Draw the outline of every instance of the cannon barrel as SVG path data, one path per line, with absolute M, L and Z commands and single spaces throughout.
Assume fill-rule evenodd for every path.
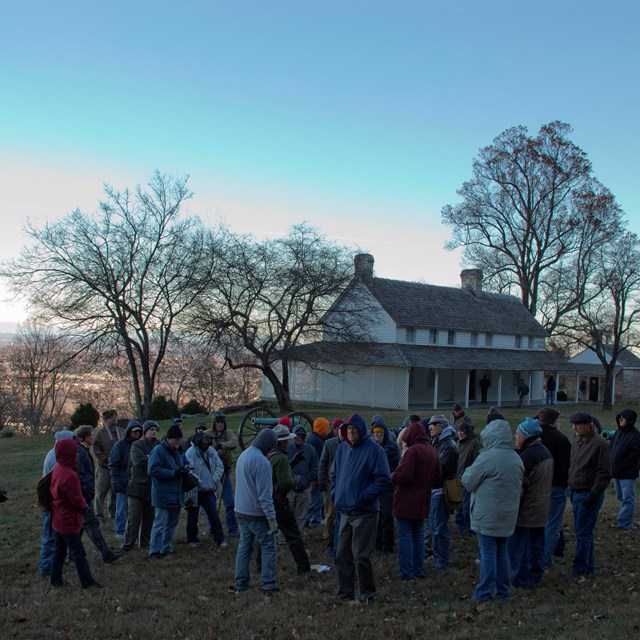
M 600 435 L 604 438 L 604 439 L 608 441 L 612 439 L 615 432 L 615 429 L 603 429 Z
M 254 425 L 262 427 L 267 426 L 272 427 L 277 425 L 279 418 L 277 417 L 266 417 L 252 416 L 249 421 Z

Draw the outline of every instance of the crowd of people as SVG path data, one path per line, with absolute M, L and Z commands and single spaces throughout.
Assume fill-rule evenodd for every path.
M 359 413 L 331 422 L 320 416 L 309 431 L 286 415 L 272 428 L 264 428 L 236 460 L 234 491 L 231 468 L 238 443 L 223 414 L 214 414 L 213 423 L 198 422 L 193 436 L 184 437 L 181 420 L 175 419 L 161 440 L 158 422 L 132 420 L 120 429 L 115 411 L 103 412 L 103 427 L 96 432 L 90 425 L 55 433 L 55 446 L 46 456 L 42 474 L 50 477 L 51 509 L 43 512 L 38 573 L 48 576 L 52 587 L 62 586 L 65 556 L 73 560 L 83 589 L 100 589 L 90 570 L 82 540 L 83 531 L 109 564 L 137 547 L 159 562 L 174 553 L 173 541 L 183 507 L 187 512 L 187 545 L 199 546 L 199 516 L 204 513 L 213 544 L 224 552 L 228 538 L 239 537 L 235 561 L 234 593 L 249 589 L 251 561 L 255 549 L 262 592 L 277 593 L 277 544 L 287 545 L 300 575 L 312 571 L 304 540 L 306 527 L 322 527 L 326 555 L 334 559 L 338 600 L 375 601 L 377 592 L 372 560 L 374 551 L 397 556 L 399 580 L 418 580 L 424 577 L 426 558 L 432 556 L 434 570 L 446 571 L 451 565 L 451 527 L 477 538 L 480 577 L 472 598 L 479 602 L 508 597 L 511 586 L 524 589 L 542 583 L 546 568 L 564 551 L 563 520 L 567 499 L 572 503 L 576 552 L 566 578 L 589 576 L 595 572 L 594 531 L 611 477 L 620 506 L 615 526 L 625 530 L 633 529 L 635 487 L 640 465 L 640 439 L 635 412 L 627 408 L 616 415 L 617 429 L 609 443 L 599 435 L 595 420 L 583 410 L 570 416 L 574 437 L 569 439 L 558 428 L 559 411 L 548 405 L 513 429 L 496 408 L 492 408 L 480 433 L 458 403 L 450 415 L 408 416 L 401 427 L 391 430 L 380 414 L 368 424 Z M 111 549 L 102 534 L 109 513 L 121 548 Z

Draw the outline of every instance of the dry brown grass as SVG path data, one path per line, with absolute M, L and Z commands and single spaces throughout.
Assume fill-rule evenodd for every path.
M 525 592 L 513 589 L 509 602 L 477 607 L 470 599 L 479 572 L 474 560 L 477 550 L 474 538 L 453 533 L 452 549 L 453 569 L 442 573 L 428 563 L 426 580 L 408 584 L 397 579 L 397 560 L 378 556 L 374 560 L 379 599 L 375 605 L 337 605 L 334 599 L 336 577 L 330 572 L 300 579 L 286 547 L 279 547 L 279 581 L 282 592 L 270 598 L 253 589 L 236 597 L 227 590 L 233 579 L 235 540 L 225 553 L 204 542 L 197 550 L 187 548 L 183 519 L 177 531 L 176 557 L 159 562 L 150 561 L 140 552 L 133 552 L 113 565 L 104 565 L 89 541 L 85 541 L 92 570 L 106 589 L 95 595 L 81 591 L 72 565 L 65 568 L 66 587 L 53 593 L 35 571 L 40 533 L 40 514 L 34 507 L 33 495 L 42 460 L 51 443 L 51 436 L 34 438 L 13 438 L 0 441 L 0 485 L 9 491 L 10 500 L 0 506 L 0 638 L 95 640 L 122 639 L 248 639 L 290 640 L 439 637 L 458 638 L 565 638 L 569 639 L 637 637 L 640 626 L 637 613 L 640 602 L 640 529 L 627 533 L 610 528 L 618 506 L 609 491 L 597 529 L 597 577 L 581 582 L 567 581 L 560 573 L 569 567 L 574 542 L 570 506 L 565 515 L 565 530 L 568 540 L 568 557 L 549 569 L 542 587 Z M 310 530 L 307 540 L 312 562 L 326 562 L 319 529 Z M 110 521 L 104 529 L 112 539 Z M 368 420 L 374 412 L 364 411 Z

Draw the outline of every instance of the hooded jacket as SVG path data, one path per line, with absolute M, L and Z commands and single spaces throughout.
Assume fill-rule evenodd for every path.
M 225 428 L 220 432 L 214 427 L 204 432 L 212 439 L 212 445 L 223 463 L 224 467 L 224 471 L 227 475 L 231 470 L 233 463 L 233 456 L 232 451 L 236 449 L 239 445 L 237 437 L 229 428 L 225 422 Z
M 300 478 L 298 485 L 292 491 L 299 492 L 305 491 L 313 483 L 317 483 L 318 473 L 318 456 L 315 449 L 305 441 L 299 446 L 294 438 L 289 443 L 287 450 L 287 454 L 290 464 L 300 453 L 299 462 L 292 468 L 292 472 Z M 299 426 L 294 429 L 294 434 L 300 430 L 304 431 L 304 427 Z
M 143 429 L 141 423 L 136 420 L 131 420 L 126 429 L 123 438 L 115 443 L 111 451 L 109 458 L 109 469 L 111 480 L 113 490 L 117 493 L 126 491 L 129 480 L 128 473 L 128 466 L 131 448 L 134 440 L 130 438 L 131 431 L 135 428 Z
M 429 512 L 432 484 L 440 480 L 441 476 L 441 465 L 435 449 L 427 443 L 427 438 L 423 426 L 418 423 L 413 423 L 406 429 L 404 438 L 407 448 L 391 478 L 394 489 L 393 516 L 410 519 L 423 519 L 429 516 Z
M 55 448 L 57 464 L 53 469 L 51 479 L 52 513 L 52 530 L 62 534 L 75 534 L 80 532 L 82 528 L 82 515 L 87 508 L 87 504 L 82 494 L 80 479 L 76 471 L 78 446 L 76 439 L 65 439 L 57 442 Z
M 185 456 L 192 470 L 199 478 L 198 491 L 203 492 L 208 492 L 213 491 L 216 497 L 221 493 L 221 486 L 220 482 L 224 471 L 224 466 L 219 456 L 213 446 L 209 446 L 204 452 L 199 446 L 203 438 L 209 436 L 203 432 L 195 435 L 191 446 L 186 452 Z
M 440 480 L 434 483 L 434 489 L 443 489 L 445 481 L 456 477 L 458 464 L 459 452 L 455 440 L 455 429 L 450 425 L 446 425 L 440 435 L 434 439 L 432 443 L 439 457 L 442 469 L 442 476 Z
M 635 426 L 637 418 L 637 413 L 630 409 L 625 409 L 615 417 L 618 428 L 615 432 L 611 441 L 611 453 L 612 477 L 619 479 L 635 479 L 639 477 L 640 451 L 640 432 Z M 628 422 L 624 427 L 620 427 L 620 418 L 625 418 Z
M 185 466 L 184 454 L 179 449 L 175 449 L 169 445 L 165 437 L 160 444 L 154 447 L 149 457 L 148 466 L 148 474 L 152 478 L 151 501 L 154 507 L 167 509 L 184 507 L 184 494 L 182 477 L 176 475 L 177 470 Z
M 381 415 L 374 416 L 371 424 L 373 430 L 373 427 L 382 427 L 384 430 L 384 434 L 382 442 L 380 443 L 385 452 L 389 466 L 390 472 L 393 473 L 396 469 L 400 460 L 400 452 L 396 438 L 390 431 L 384 419 Z
M 521 458 L 513 449 L 512 435 L 509 423 L 504 420 L 494 420 L 482 430 L 480 437 L 483 447 L 475 461 L 464 473 L 461 480 L 464 487 L 471 493 L 470 512 L 472 530 L 483 535 L 495 537 L 510 537 L 515 529 L 519 506 L 524 468 Z
M 239 518 L 254 520 L 275 519 L 276 515 L 273 500 L 272 466 L 266 456 L 275 446 L 278 440 L 272 429 L 266 428 L 259 431 L 251 446 L 244 450 L 236 461 L 236 473 L 235 510 Z
M 480 438 L 472 431 L 464 440 L 459 440 L 457 445 L 459 452 L 456 477 L 460 479 L 465 471 L 475 460 L 481 448 Z
M 366 421 L 358 414 L 353 414 L 346 424 L 356 427 L 362 436 L 358 443 L 353 444 L 348 441 L 337 448 L 332 473 L 332 496 L 338 512 L 350 515 L 362 515 L 379 511 L 380 507 L 379 497 L 389 485 L 390 473 L 386 455 L 383 449 L 368 435 Z

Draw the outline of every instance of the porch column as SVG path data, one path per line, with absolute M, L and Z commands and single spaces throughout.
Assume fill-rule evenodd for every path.
M 526 406 L 530 405 L 531 401 L 532 378 L 532 372 L 529 372 L 528 379 L 529 393 L 527 394 L 526 401 Z
M 470 370 L 467 370 L 466 380 L 465 393 L 465 403 L 464 405 L 465 409 L 468 409 L 469 405 L 470 379 Z
M 556 370 L 554 373 L 554 377 L 556 382 L 556 386 L 553 393 L 553 403 L 556 404 L 557 402 L 558 383 L 559 381 L 558 371 Z
M 575 394 L 575 402 L 578 403 L 579 401 L 579 393 L 580 377 L 580 373 L 578 370 L 576 373 Z
M 502 372 L 500 372 L 498 379 L 497 401 L 497 407 L 501 407 L 502 405 Z
M 433 410 L 437 409 L 438 399 L 438 389 L 439 377 L 439 373 L 438 369 L 435 369 L 434 382 L 434 389 Z

